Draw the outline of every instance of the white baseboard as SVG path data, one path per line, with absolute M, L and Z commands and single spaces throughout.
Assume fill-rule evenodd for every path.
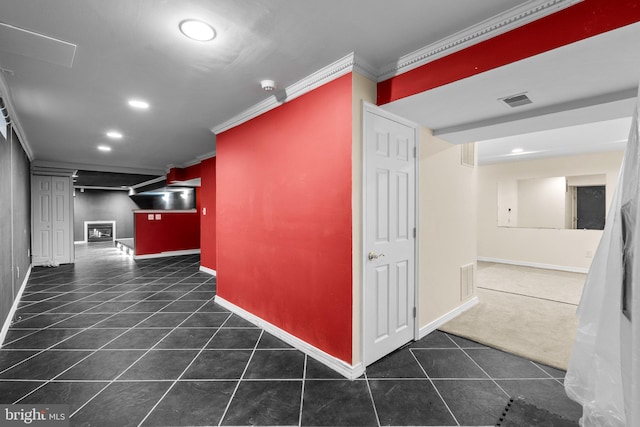
M 165 257 L 187 255 L 200 254 L 200 249 L 192 249 L 194 250 L 189 250 L 169 251 L 153 254 L 138 255 L 134 255 L 133 258 L 137 260 L 140 259 L 145 259 Z
M 3 344 L 14 316 L 27 283 L 31 273 L 32 265 L 30 265 L 26 273 L 25 277 L 17 294 L 14 300 L 11 308 L 6 318 L 0 331 L 0 349 Z
M 502 259 L 487 257 L 477 257 L 477 261 L 499 263 L 513 265 L 530 267 L 544 269 L 564 271 L 570 272 L 581 273 L 588 273 L 589 268 L 579 267 L 563 266 L 559 265 L 536 263 L 524 261 L 510 260 L 506 259 Z
M 83 240 L 84 241 L 74 241 L 74 244 L 83 244 L 87 243 L 87 242 Z
M 199 270 L 203 272 L 207 273 L 213 276 L 216 276 L 217 274 L 216 270 L 211 269 L 207 267 L 201 266 L 200 266 Z
M 470 299 L 466 301 L 459 306 L 424 326 L 419 329 L 419 339 L 423 338 L 444 324 L 476 305 L 479 301 L 477 296 L 475 296 Z
M 351 365 L 323 351 L 296 337 L 276 326 L 235 305 L 216 295 L 214 301 L 226 309 L 261 328 L 328 367 L 349 379 L 354 379 L 359 377 L 366 371 L 361 362 L 355 365 Z

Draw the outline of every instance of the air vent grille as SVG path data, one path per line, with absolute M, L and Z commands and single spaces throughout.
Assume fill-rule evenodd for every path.
M 512 108 L 524 105 L 531 104 L 532 102 L 530 98 L 525 94 L 523 93 L 524 94 L 520 94 L 509 96 L 510 97 L 501 98 L 501 102 L 502 101 Z
M 461 164 L 465 166 L 474 167 L 475 165 L 475 141 L 470 143 L 462 144 L 461 151 Z
M 475 268 L 474 264 L 469 264 L 460 267 L 460 296 L 461 302 L 469 298 L 474 294 L 475 282 Z

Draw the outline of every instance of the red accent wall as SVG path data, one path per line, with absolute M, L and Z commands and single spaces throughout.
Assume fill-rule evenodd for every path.
M 352 76 L 348 74 L 245 123 L 218 135 L 216 140 L 217 230 L 218 253 L 217 264 L 217 291 L 219 296 L 324 351 L 351 364 L 352 358 L 352 241 L 351 232 L 352 92 Z
M 216 157 L 206 159 L 201 162 L 201 185 L 199 195 L 199 211 L 201 215 L 201 265 L 213 270 L 217 270 L 217 248 L 216 225 Z M 205 216 L 203 208 L 207 208 Z
M 166 177 L 167 184 L 171 184 L 176 182 L 187 181 L 192 179 L 199 178 L 201 174 L 200 167 L 200 163 L 193 165 L 186 168 L 171 168 L 167 174 Z
M 640 2 L 636 0 L 585 0 L 580 3 L 505 33 L 419 67 L 379 83 L 377 90 L 377 104 L 381 105 L 460 80 L 493 69 L 575 42 L 640 21 Z
M 135 222 L 135 249 L 136 255 L 158 254 L 163 252 L 183 250 L 199 249 L 200 245 L 200 218 L 197 212 L 189 213 L 185 212 L 179 213 L 167 211 L 155 213 L 139 212 L 134 212 Z M 159 220 L 149 220 L 147 215 L 161 215 Z

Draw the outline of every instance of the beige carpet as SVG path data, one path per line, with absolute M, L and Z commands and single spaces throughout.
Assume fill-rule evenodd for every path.
M 477 275 L 477 291 L 479 302 L 476 306 L 442 326 L 441 330 L 470 339 L 566 371 L 577 327 L 577 319 L 575 314 L 586 276 L 585 274 L 563 272 L 499 264 L 478 262 Z

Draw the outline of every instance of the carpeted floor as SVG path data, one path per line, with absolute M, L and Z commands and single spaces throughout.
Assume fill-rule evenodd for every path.
M 477 291 L 479 303 L 474 307 L 441 327 L 442 331 L 468 338 L 483 344 L 519 355 L 566 371 L 571 352 L 577 326 L 576 311 L 586 276 L 582 274 L 500 264 L 479 262 L 477 273 Z

